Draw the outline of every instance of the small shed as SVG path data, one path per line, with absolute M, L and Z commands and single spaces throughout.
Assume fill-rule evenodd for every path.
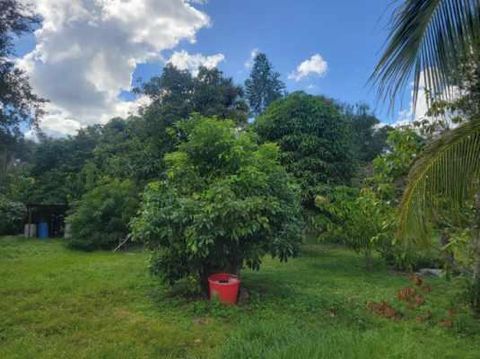
M 50 204 L 28 203 L 26 205 L 27 211 L 27 215 L 25 229 L 25 235 L 29 237 L 61 237 L 64 235 L 65 227 L 65 219 L 68 208 L 67 204 Z

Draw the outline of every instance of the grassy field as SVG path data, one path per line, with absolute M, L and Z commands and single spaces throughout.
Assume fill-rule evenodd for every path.
M 474 319 L 463 304 L 457 284 L 440 279 L 430 280 L 431 293 L 422 292 L 427 302 L 416 308 L 410 308 L 396 298 L 397 290 L 412 285 L 406 276 L 390 272 L 379 262 L 371 273 L 364 270 L 362 258 L 347 250 L 317 246 L 305 246 L 301 257 L 284 264 L 267 259 L 260 272 L 244 271 L 242 279 L 251 294 L 248 302 L 238 307 L 228 308 L 203 301 L 190 301 L 174 297 L 147 273 L 147 254 L 140 252 L 113 254 L 108 252 L 82 253 L 66 249 L 61 241 L 39 241 L 11 238 L 0 238 L 0 358 L 290 358 L 480 358 L 480 321 Z M 398 312 L 397 319 L 388 319 L 371 311 L 366 303 L 386 300 Z

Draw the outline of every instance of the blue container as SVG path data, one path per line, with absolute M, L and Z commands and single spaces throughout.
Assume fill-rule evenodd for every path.
M 40 222 L 38 226 L 38 236 L 41 240 L 42 239 L 48 238 L 48 223 L 44 222 Z

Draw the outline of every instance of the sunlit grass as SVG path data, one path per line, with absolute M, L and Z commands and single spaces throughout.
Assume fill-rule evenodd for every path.
M 477 358 L 480 339 L 480 323 L 471 317 L 458 294 L 458 287 L 441 279 L 429 281 L 433 292 L 426 294 L 426 304 L 416 309 L 408 309 L 395 299 L 397 290 L 410 285 L 407 277 L 391 272 L 379 261 L 372 272 L 365 272 L 363 259 L 346 249 L 315 246 L 305 247 L 301 257 L 282 264 L 267 258 L 260 272 L 244 271 L 243 280 L 250 293 L 249 302 L 239 307 L 227 308 L 202 301 L 173 298 L 147 271 L 147 255 L 139 251 L 115 254 L 107 252 L 82 253 L 65 249 L 61 241 L 38 241 L 4 237 L 0 242 L 0 358 L 169 358 L 208 357 L 247 358 Z M 392 320 L 381 318 L 369 312 L 366 302 L 386 300 L 402 313 L 402 320 Z M 457 312 L 450 328 L 439 323 L 448 317 L 448 310 L 455 307 Z M 430 311 L 430 319 L 420 322 L 415 318 Z

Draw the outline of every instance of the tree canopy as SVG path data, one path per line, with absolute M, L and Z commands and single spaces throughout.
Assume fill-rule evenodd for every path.
M 19 36 L 25 33 L 33 31 L 34 27 L 39 23 L 39 19 L 32 13 L 30 9 L 17 0 L 3 0 L 0 4 L 0 120 L 0 139 L 7 135 L 18 135 L 20 130 L 19 125 L 24 123 L 37 125 L 37 121 L 42 112 L 41 106 L 44 100 L 34 94 L 26 76 L 24 72 L 16 66 L 12 59 L 14 54 L 13 39 L 14 36 Z
M 204 116 L 215 116 L 225 119 L 232 119 L 238 124 L 245 124 L 248 116 L 248 108 L 243 98 L 243 89 L 233 83 L 232 78 L 224 77 L 223 73 L 216 68 L 211 69 L 200 67 L 196 76 L 192 75 L 190 71 L 177 69 L 172 64 L 166 64 L 161 75 L 154 77 L 144 84 L 136 91 L 149 97 L 153 101 L 145 110 L 145 115 L 153 121 L 154 119 L 161 120 L 164 125 L 170 125 L 179 120 L 186 119 L 193 113 L 198 113 Z
M 272 102 L 284 96 L 285 92 L 285 84 L 280 79 L 280 74 L 274 71 L 272 65 L 264 53 L 257 53 L 254 58 L 251 72 L 249 78 L 245 81 L 246 95 L 253 115 L 257 116 L 263 112 Z
M 350 128 L 347 120 L 333 101 L 324 97 L 308 95 L 302 92 L 296 92 L 272 104 L 262 115 L 258 117 L 254 125 L 261 141 L 270 141 L 278 143 L 281 151 L 280 160 L 287 170 L 298 179 L 302 187 L 303 199 L 306 203 L 313 204 L 313 199 L 321 184 L 348 184 L 355 171 L 355 163 L 350 142 Z
M 133 233 L 137 239 L 145 242 L 155 253 L 152 264 L 153 269 L 171 283 L 189 276 L 195 276 L 205 287 L 208 274 L 224 269 L 236 274 L 244 265 L 258 270 L 265 253 L 284 260 L 296 254 L 301 238 L 299 201 L 295 187 L 278 161 L 278 147 L 272 144 L 257 145 L 249 132 L 237 132 L 233 122 L 206 118 L 197 118 L 180 126 L 187 139 L 179 145 L 177 151 L 166 154 L 167 178 L 163 181 L 150 183 L 145 191 L 139 216 L 133 221 Z

